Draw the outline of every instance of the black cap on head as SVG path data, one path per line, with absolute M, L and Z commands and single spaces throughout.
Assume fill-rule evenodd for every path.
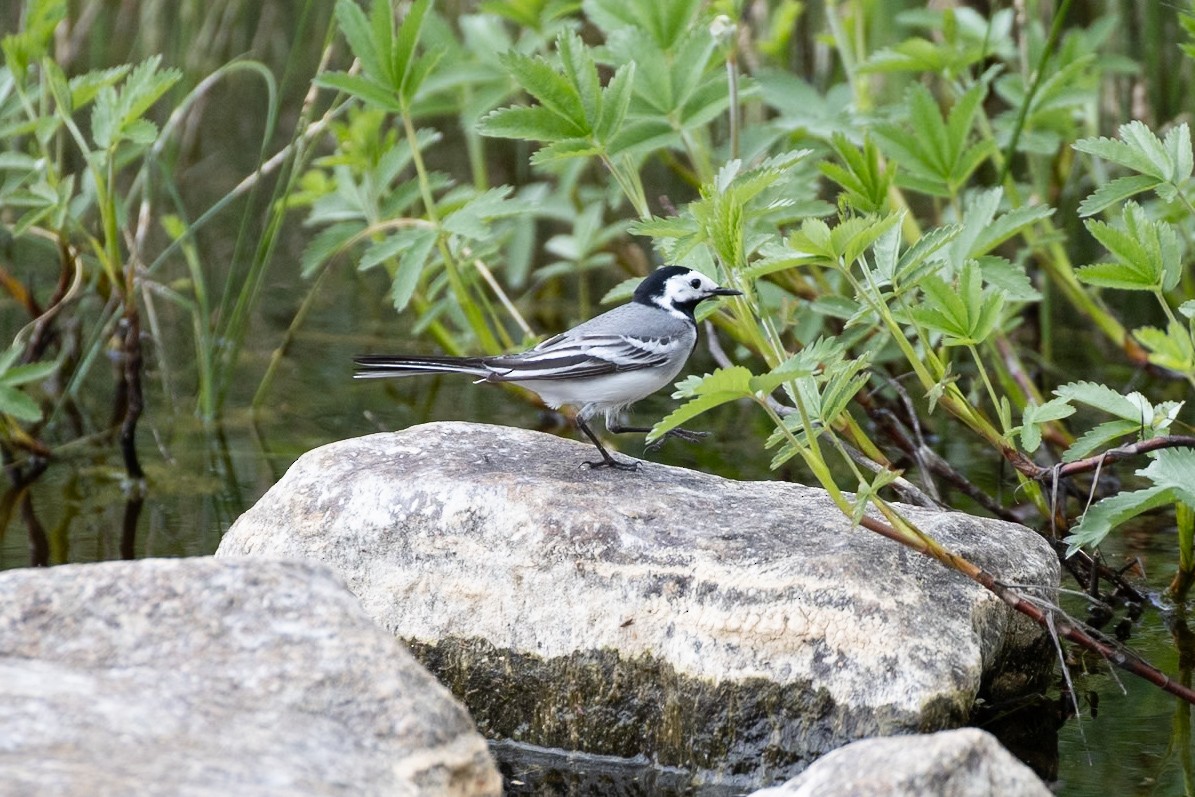
M 691 269 L 679 266 L 667 266 L 658 269 L 647 276 L 637 287 L 633 296 L 633 300 L 642 303 L 651 303 L 651 297 L 662 295 L 664 286 L 668 279 L 674 276 L 689 273 Z

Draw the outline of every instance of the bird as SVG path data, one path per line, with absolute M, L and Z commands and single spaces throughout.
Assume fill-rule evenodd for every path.
M 583 463 L 591 468 L 638 469 L 640 462 L 625 462 L 613 457 L 588 425 L 601 412 L 611 433 L 648 432 L 650 428 L 623 426 L 622 413 L 632 404 L 673 382 L 694 350 L 698 335 L 694 312 L 700 303 L 718 297 L 743 295 L 741 291 L 722 287 L 701 272 L 680 266 L 664 266 L 649 274 L 635 289 L 631 301 L 599 315 L 522 352 L 489 356 L 364 355 L 355 357 L 356 378 L 406 377 L 423 374 L 458 373 L 476 377 L 476 383 L 514 383 L 533 391 L 553 410 L 567 405 L 576 408 L 575 424 L 599 450 L 602 460 Z M 677 428 L 667 434 L 694 442 L 706 434 Z

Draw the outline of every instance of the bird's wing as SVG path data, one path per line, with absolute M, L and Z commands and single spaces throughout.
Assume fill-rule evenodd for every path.
M 652 338 L 621 334 L 589 334 L 580 336 L 565 333 L 545 341 L 529 351 L 516 355 L 486 359 L 486 364 L 493 372 L 488 381 L 512 381 L 574 379 L 662 366 L 675 356 L 678 349 L 692 346 L 691 341 L 676 337 Z

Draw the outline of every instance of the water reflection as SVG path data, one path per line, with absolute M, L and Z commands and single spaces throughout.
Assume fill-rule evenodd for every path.
M 6 538 L 14 516 L 18 512 L 26 528 L 29 552 L 29 565 L 36 567 L 50 565 L 50 552 L 49 541 L 44 528 L 35 510 L 31 488 L 45 471 L 49 462 L 44 458 L 35 456 L 23 464 L 8 459 L 3 465 L 11 485 L 0 499 L 0 539 Z
M 1195 764 L 1192 760 L 1191 731 L 1191 705 L 1183 701 L 1175 701 L 1176 705 L 1172 737 L 1172 749 L 1181 766 L 1185 791 L 1186 795 L 1195 795 Z M 1179 680 L 1185 686 L 1190 687 L 1192 683 L 1192 669 L 1195 664 L 1195 636 L 1190 629 L 1187 619 L 1187 606 L 1178 604 L 1170 617 L 1170 628 L 1178 655 Z
M 210 555 L 227 527 L 280 477 L 296 458 L 309 449 L 338 439 L 435 420 L 470 420 L 533 428 L 552 419 L 501 391 L 450 378 L 378 385 L 351 381 L 351 356 L 359 352 L 402 345 L 396 320 L 377 311 L 378 286 L 362 281 L 355 288 L 329 289 L 279 365 L 277 379 L 261 411 L 231 410 L 219 424 L 204 424 L 191 414 L 184 376 L 176 374 L 177 394 L 169 404 L 158 398 L 148 405 L 137 440 L 147 476 L 145 493 L 128 493 L 119 452 L 111 444 L 95 442 L 79 446 L 18 486 L 6 468 L 10 486 L 0 498 L 0 568 L 149 556 Z M 1057 741 L 1050 740 L 1065 715 L 1060 689 L 1017 705 L 992 706 L 993 713 L 1023 727 L 1019 732 L 1000 730 L 1001 739 L 1045 775 L 1057 769 L 1062 797 L 1115 794 L 1179 794 L 1191 781 L 1189 713 L 1155 688 L 1130 677 L 1124 679 L 1125 695 L 1103 661 L 1088 662 L 1090 674 L 1076 673 L 1084 718 L 1064 723 Z M 698 446 L 672 441 L 649 460 L 685 466 L 735 478 L 809 478 L 800 472 L 774 473 L 767 468 L 771 453 L 762 447 L 767 422 L 749 407 L 730 404 L 702 421 L 715 435 Z M 612 783 L 605 762 L 572 759 L 568 768 L 501 753 L 513 793 L 565 793 L 562 789 L 604 788 Z M 1146 609 L 1133 644 L 1149 661 L 1174 672 L 1176 656 L 1184 678 L 1190 678 L 1191 644 L 1184 613 L 1171 619 Z M 1173 538 L 1157 528 L 1148 535 L 1117 537 L 1104 548 L 1110 562 L 1121 563 L 1139 556 L 1148 566 L 1151 589 L 1163 589 L 1170 575 L 1163 568 L 1174 559 Z M 245 407 L 279 332 L 263 323 L 249 349 L 229 407 Z M 83 403 L 78 415 L 59 414 L 63 438 L 102 425 L 107 413 Z M 635 407 L 635 422 L 651 422 L 677 405 L 664 391 Z M 626 777 L 626 794 L 655 793 L 667 778 L 644 770 Z M 617 440 L 626 455 L 641 456 L 642 440 Z M 711 367 L 699 354 L 688 371 L 699 374 Z M 957 463 L 976 452 L 953 451 L 950 458 Z M 185 341 L 180 341 L 172 359 L 185 357 Z M 589 782 L 581 779 L 585 769 L 597 774 Z M 530 791 L 532 783 L 546 784 L 541 792 Z M 571 429 L 551 429 L 571 437 Z

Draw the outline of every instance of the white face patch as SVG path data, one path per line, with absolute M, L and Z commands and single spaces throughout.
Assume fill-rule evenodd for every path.
M 689 318 L 684 312 L 678 309 L 678 305 L 694 304 L 712 295 L 714 291 L 718 289 L 718 285 L 707 277 L 697 271 L 691 271 L 670 277 L 664 284 L 663 294 L 654 298 L 655 303 L 664 310 L 679 318 Z

